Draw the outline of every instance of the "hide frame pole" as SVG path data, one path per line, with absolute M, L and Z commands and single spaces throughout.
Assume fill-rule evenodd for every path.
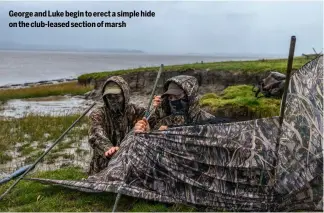
M 294 36 L 292 36 L 291 39 L 289 53 L 288 61 L 287 66 L 287 71 L 285 83 L 284 87 L 284 91 L 281 104 L 280 111 L 280 118 L 279 122 L 280 126 L 280 128 L 283 122 L 284 113 L 286 105 L 286 101 L 288 90 L 289 85 L 290 81 L 291 74 L 293 62 L 294 53 L 295 49 L 296 37 Z
M 164 69 L 164 65 L 162 63 L 161 65 L 157 75 L 155 82 L 150 98 L 146 111 L 144 117 L 148 120 L 151 115 L 152 111 L 153 110 L 150 110 L 153 99 L 156 89 L 158 82 L 160 78 L 161 74 L 162 73 Z M 119 191 L 116 197 L 114 205 L 112 211 L 113 213 L 115 212 L 118 205 L 119 201 L 121 197 L 121 193 Z
M 272 194 L 272 203 L 273 201 L 274 195 L 274 191 L 277 179 L 277 170 L 279 159 L 280 135 L 281 137 L 282 131 L 282 127 L 284 116 L 285 109 L 286 105 L 286 102 L 290 80 L 292 69 L 294 54 L 296 41 L 296 37 L 292 36 L 290 41 L 290 45 L 288 59 L 287 66 L 287 70 L 284 88 L 284 92 L 282 97 L 280 109 L 279 124 L 276 147 L 275 148 L 275 158 L 274 160 L 272 173 L 273 175 L 273 186 L 271 194 Z M 271 205 L 269 205 L 269 208 L 271 208 Z M 272 209 L 273 212 L 276 209 Z
M 57 143 L 61 141 L 64 136 L 78 123 L 80 119 L 84 117 L 96 104 L 96 102 L 95 102 L 87 109 L 86 109 L 83 113 L 60 137 L 53 143 L 51 147 L 46 150 L 35 162 L 35 163 L 30 166 L 26 172 L 21 175 L 14 183 L 14 184 L 5 191 L 0 197 L 0 202 L 6 194 L 8 194 L 13 187 L 18 184 L 18 182 L 34 168 L 43 158 Z
M 118 204 L 121 197 L 121 193 L 118 193 L 114 204 L 112 212 L 115 212 Z
M 164 69 L 164 65 L 162 64 L 161 64 L 158 74 L 156 78 L 155 82 L 150 98 L 148 106 L 145 113 L 145 117 L 148 118 L 150 111 L 151 103 L 152 103 L 155 92 L 157 85 L 158 82 L 160 78 L 161 74 Z

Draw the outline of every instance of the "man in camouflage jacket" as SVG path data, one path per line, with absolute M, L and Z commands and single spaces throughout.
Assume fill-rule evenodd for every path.
M 89 143 L 93 150 L 93 156 L 90 164 L 89 175 L 100 172 L 102 169 L 106 168 L 112 155 L 119 149 L 120 144 L 125 136 L 131 131 L 137 121 L 143 118 L 145 112 L 145 108 L 136 106 L 129 102 L 130 96 L 130 89 L 126 81 L 121 76 L 113 76 L 104 83 L 102 90 L 103 105 L 96 108 L 90 115 L 91 126 L 89 130 Z
M 183 75 L 179 75 L 169 79 L 165 82 L 164 87 L 164 93 L 161 97 L 157 95 L 154 100 L 155 111 L 149 119 L 150 120 L 143 119 L 137 122 L 134 129 L 135 133 L 142 132 L 152 130 L 165 130 L 171 125 L 185 125 L 202 122 L 211 119 L 215 117 L 201 109 L 199 105 L 198 90 L 199 86 L 196 78 L 192 76 Z

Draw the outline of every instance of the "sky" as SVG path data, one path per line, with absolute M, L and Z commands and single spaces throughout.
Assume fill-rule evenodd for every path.
M 1 31 L 0 42 L 15 43 L 34 45 L 75 46 L 85 48 L 109 48 L 136 49 L 151 53 L 174 53 L 178 54 L 187 53 L 212 54 L 261 54 L 288 55 L 290 38 L 294 34 L 297 39 L 295 51 L 295 56 L 304 53 L 313 53 L 312 47 L 319 52 L 323 50 L 323 1 L 181 1 L 120 1 L 116 2 L 108 1 L 93 2 L 87 1 L 36 1 L 32 2 L 28 1 L 19 2 L 15 1 L 0 1 L 0 27 Z M 77 19 L 67 18 L 39 18 L 29 19 L 8 17 L 10 9 L 17 12 L 41 12 L 45 10 L 58 11 L 86 11 L 98 12 L 113 11 L 133 11 L 150 10 L 155 12 L 155 17 L 147 18 L 101 18 L 97 19 L 91 18 L 81 18 Z M 127 28 L 9 28 L 9 22 L 16 22 L 21 20 L 28 21 L 70 21 L 77 22 L 85 20 L 90 21 L 126 21 Z

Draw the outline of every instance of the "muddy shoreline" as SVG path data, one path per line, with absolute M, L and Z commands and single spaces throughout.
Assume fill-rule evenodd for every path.
M 12 84 L 0 85 L 0 89 L 11 89 L 26 88 L 34 86 L 48 85 L 64 83 L 73 81 L 77 81 L 77 78 L 60 78 L 62 79 L 46 80 L 34 82 L 29 82 L 18 84 Z

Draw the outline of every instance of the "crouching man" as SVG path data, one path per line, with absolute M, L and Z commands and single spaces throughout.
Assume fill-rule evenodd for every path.
M 149 119 L 149 123 L 145 118 L 139 121 L 135 124 L 134 131 L 136 133 L 147 132 L 151 130 L 165 130 L 171 125 L 185 125 L 202 122 L 211 119 L 215 117 L 201 109 L 199 105 L 198 90 L 199 87 L 197 79 L 192 76 L 180 75 L 175 77 L 168 79 L 164 85 L 164 94 L 161 96 L 155 96 L 153 104 L 155 108 L 155 111 Z
M 145 108 L 136 106 L 133 104 L 129 103 L 130 95 L 130 89 L 126 81 L 121 76 L 113 76 L 104 83 L 102 90 L 102 96 L 104 104 L 101 106 L 96 108 L 90 115 L 90 121 L 91 125 L 89 131 L 89 143 L 93 150 L 93 154 L 88 174 L 92 175 L 99 172 L 107 166 L 111 157 L 117 152 L 121 143 L 124 138 L 132 129 L 137 121 L 143 118 L 145 112 Z

